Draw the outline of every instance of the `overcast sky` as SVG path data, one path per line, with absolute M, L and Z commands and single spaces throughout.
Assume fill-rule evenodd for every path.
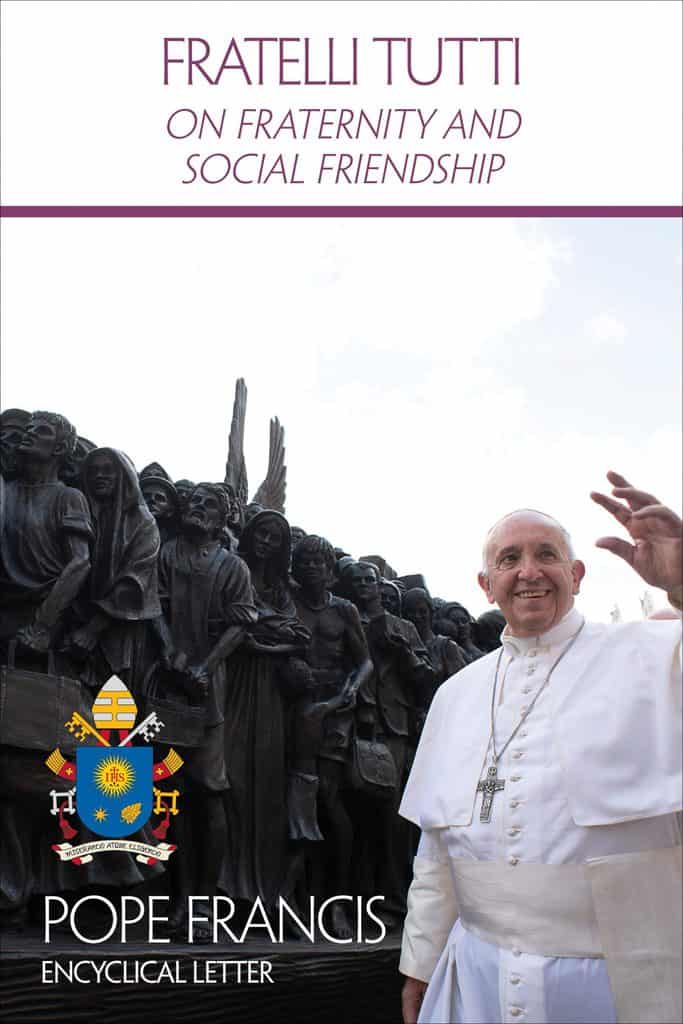
M 249 389 L 246 448 L 251 493 L 266 473 L 269 417 L 278 414 L 286 429 L 288 476 L 287 512 L 291 522 L 323 535 L 355 554 L 382 553 L 400 573 L 422 571 L 433 594 L 462 601 L 477 615 L 486 605 L 476 583 L 483 534 L 495 518 L 521 505 L 543 509 L 565 522 L 589 568 L 581 604 L 591 616 L 606 620 L 616 601 L 626 618 L 640 617 L 639 597 L 646 587 L 613 555 L 593 549 L 594 538 L 611 530 L 606 513 L 590 503 L 588 492 L 603 485 L 605 470 L 613 468 L 680 509 L 681 223 L 667 220 L 16 220 L 3 223 L 2 405 L 65 412 L 83 436 L 127 451 L 139 469 L 154 458 L 175 478 L 222 479 L 235 378 L 244 375 Z

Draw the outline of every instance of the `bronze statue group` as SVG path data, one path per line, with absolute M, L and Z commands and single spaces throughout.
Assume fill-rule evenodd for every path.
M 20 687 L 27 718 L 32 714 L 31 674 L 78 679 L 89 701 L 112 675 L 122 680 L 141 709 L 167 709 L 170 729 L 157 735 L 155 761 L 177 749 L 184 761 L 174 783 L 181 791 L 182 812 L 169 823 L 168 838 L 178 849 L 168 862 L 168 888 L 174 910 L 170 931 L 182 938 L 187 895 L 225 893 L 246 909 L 258 898 L 269 912 L 283 896 L 294 906 L 340 894 L 384 896 L 383 919 L 390 928 L 402 922 L 417 831 L 396 814 L 427 709 L 441 682 L 498 645 L 504 619 L 491 611 L 476 620 L 458 602 L 433 597 L 421 575 L 400 576 L 379 556 L 355 558 L 321 536 L 290 526 L 284 514 L 284 450 L 281 426 L 273 420 L 268 476 L 249 503 L 242 446 L 247 389 L 238 381 L 225 479 L 220 482 L 174 481 L 157 462 L 139 472 L 125 453 L 89 442 L 60 414 L 9 409 L 0 414 L 0 653 L 4 687 Z M 49 736 L 19 746 L 11 722 L 0 720 L 1 799 L 0 907 L 6 920 L 23 921 L 33 897 L 106 885 L 126 890 L 161 870 L 140 865 L 129 853 L 109 854 L 83 866 L 60 862 L 49 847 L 60 838 L 56 819 L 47 813 L 47 794 L 55 782 L 45 764 Z M 332 928 L 339 939 L 353 935 L 353 920 L 341 903 L 334 906 Z

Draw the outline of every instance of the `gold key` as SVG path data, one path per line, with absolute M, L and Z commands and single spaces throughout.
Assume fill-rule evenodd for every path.
M 84 742 L 87 735 L 92 735 L 101 746 L 109 747 L 110 743 L 98 732 L 96 728 L 92 725 L 84 718 L 78 712 L 74 712 L 69 720 L 65 724 L 66 729 L 80 742 Z

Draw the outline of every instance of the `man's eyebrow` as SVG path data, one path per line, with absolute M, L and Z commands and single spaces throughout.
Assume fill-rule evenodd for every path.
M 500 560 L 500 559 L 508 554 L 514 554 L 519 553 L 520 549 L 518 545 L 508 545 L 496 553 L 496 560 Z

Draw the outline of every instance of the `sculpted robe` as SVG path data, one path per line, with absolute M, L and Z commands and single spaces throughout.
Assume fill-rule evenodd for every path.
M 123 453 L 111 448 L 99 448 L 88 454 L 84 462 L 85 491 L 92 513 L 95 537 L 92 552 L 92 567 L 88 585 L 88 604 L 81 610 L 85 620 L 99 611 L 107 616 L 108 624 L 98 639 L 98 646 L 107 663 L 99 669 L 101 675 L 130 673 L 127 681 L 136 688 L 146 667 L 146 623 L 162 614 L 158 594 L 157 562 L 160 548 L 160 538 L 156 523 L 143 498 L 135 468 L 129 458 Z M 119 470 L 114 493 L 110 501 L 98 501 L 89 485 L 87 473 L 90 462 L 100 454 L 108 454 Z
M 575 609 L 542 637 L 522 639 L 503 636 L 503 649 L 476 661 L 439 689 L 430 711 L 400 811 L 424 830 L 415 863 L 400 968 L 404 974 L 430 982 L 421 1011 L 420 1021 L 614 1022 L 680 1022 L 680 851 L 681 731 L 680 622 L 641 622 L 618 625 L 586 624 L 498 763 L 498 776 L 506 786 L 494 796 L 490 823 L 480 822 L 481 794 L 475 791 L 490 762 L 490 705 L 497 659 L 501 653 L 495 723 L 497 751 L 503 747 L 563 648 L 581 626 L 581 615 Z
M 71 557 L 67 542 L 69 534 L 91 540 L 93 533 L 90 513 L 84 494 L 58 481 L 34 484 L 19 480 L 4 481 L 0 477 L 0 636 L 7 637 L 14 635 L 19 628 L 31 622 L 35 611 L 57 581 Z

